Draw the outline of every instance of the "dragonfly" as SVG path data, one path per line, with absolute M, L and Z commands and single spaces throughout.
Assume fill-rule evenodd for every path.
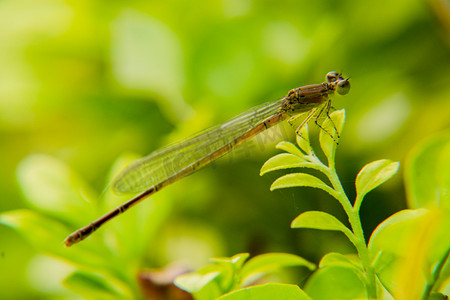
M 180 141 L 156 151 L 149 155 L 136 161 L 122 171 L 113 181 L 113 190 L 117 193 L 133 193 L 137 195 L 99 218 L 88 225 L 77 230 L 68 236 L 64 242 L 65 246 L 69 247 L 85 239 L 106 223 L 165 187 L 191 174 L 233 150 L 236 147 L 260 133 L 287 119 L 291 126 L 300 115 L 308 114 L 296 131 L 298 135 L 302 126 L 315 116 L 315 124 L 325 131 L 333 138 L 331 134 L 319 125 L 318 118 L 325 113 L 330 120 L 329 113 L 331 106 L 331 96 L 336 92 L 341 95 L 347 94 L 350 89 L 349 78 L 345 78 L 338 72 L 332 71 L 327 73 L 323 83 L 308 85 L 292 89 L 282 98 L 252 108 L 238 115 L 227 122 L 204 130 L 189 138 Z

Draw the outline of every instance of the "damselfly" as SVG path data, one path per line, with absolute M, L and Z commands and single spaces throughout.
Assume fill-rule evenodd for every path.
M 320 126 L 316 121 L 324 112 L 329 119 L 329 111 L 331 107 L 331 99 L 328 97 L 336 92 L 344 96 L 350 89 L 350 82 L 337 72 L 328 72 L 323 83 L 304 86 L 293 89 L 283 98 L 257 106 L 237 116 L 225 123 L 205 130 L 189 138 L 161 149 L 135 162 L 120 173 L 113 183 L 113 189 L 120 194 L 130 192 L 141 193 L 93 222 L 69 235 L 64 242 L 65 246 L 70 246 L 84 239 L 108 221 L 170 184 L 188 175 L 205 166 L 234 149 L 237 146 L 265 130 L 288 118 L 291 124 L 300 114 L 309 112 L 302 124 L 298 127 L 297 132 L 310 119 L 314 116 L 316 124 Z

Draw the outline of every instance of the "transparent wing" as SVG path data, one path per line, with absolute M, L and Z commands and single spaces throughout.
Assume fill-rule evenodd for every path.
M 195 162 L 211 154 L 245 133 L 267 118 L 275 114 L 281 107 L 283 98 L 272 102 L 266 103 L 248 110 L 225 123 L 204 130 L 191 137 L 178 142 L 158 150 L 147 156 L 138 160 L 128 167 L 118 175 L 113 184 L 114 190 L 119 193 L 133 192 L 136 193 L 141 192 L 160 182 L 161 182 L 175 175 L 181 170 Z

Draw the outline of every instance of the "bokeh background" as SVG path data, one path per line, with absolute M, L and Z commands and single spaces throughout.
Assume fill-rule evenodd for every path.
M 334 97 L 333 107 L 346 110 L 346 123 L 337 153 L 337 168 L 350 199 L 354 196 L 354 179 L 360 168 L 369 161 L 384 158 L 404 162 L 411 148 L 424 138 L 449 129 L 450 123 L 450 3 L 445 0 L 352 1 L 236 0 L 201 1 L 3 0 L 0 4 L 0 212 L 22 209 L 40 210 L 29 203 L 30 194 L 39 194 L 43 207 L 53 191 L 42 187 L 42 173 L 26 173 L 30 161 L 52 168 L 69 168 L 89 186 L 94 202 L 106 193 L 111 167 L 119 157 L 140 157 L 169 143 L 226 120 L 251 107 L 284 96 L 291 88 L 322 81 L 328 71 L 335 70 L 351 77 L 352 89 L 348 95 Z M 176 261 L 188 261 L 193 269 L 204 265 L 210 257 L 229 256 L 242 252 L 256 254 L 276 251 L 298 254 L 314 262 L 329 251 L 354 252 L 345 237 L 332 233 L 289 229 L 290 220 L 305 210 L 324 210 L 346 220 L 340 206 L 323 192 L 306 188 L 269 192 L 269 186 L 278 174 L 259 177 L 259 168 L 275 152 L 275 140 L 259 138 L 246 145 L 234 154 L 166 189 L 141 205 L 143 210 L 162 202 L 166 203 L 152 233 L 152 238 L 135 268 L 159 268 Z M 63 287 L 63 280 L 75 267 L 33 246 L 27 237 L 6 226 L 0 226 L 0 299 L 78 299 L 78 294 Z M 362 208 L 362 216 L 367 238 L 379 222 L 406 206 L 401 167 L 397 176 L 368 196 Z M 99 216 L 94 210 L 84 217 Z M 77 228 L 67 225 L 67 234 Z M 130 233 L 138 236 L 146 231 Z

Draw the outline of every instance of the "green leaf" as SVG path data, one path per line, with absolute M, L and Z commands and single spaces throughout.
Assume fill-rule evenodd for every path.
M 241 253 L 233 256 L 229 258 L 225 257 L 226 258 L 216 258 L 210 259 L 217 264 L 222 267 L 221 276 L 219 284 L 223 292 L 227 292 L 232 290 L 239 282 L 240 278 L 239 274 L 243 265 L 248 258 L 250 253 Z
M 330 166 L 334 165 L 334 161 L 335 153 L 337 145 L 337 136 L 341 134 L 343 128 L 345 117 L 345 110 L 339 110 L 330 114 L 330 118 L 326 118 L 326 120 L 321 125 L 323 129 L 320 132 L 319 139 L 322 150 L 326 156 L 328 161 L 328 165 Z M 333 139 L 330 134 L 336 138 Z M 330 120 L 331 117 L 332 123 Z
M 123 299 L 127 298 L 132 297 L 131 292 L 120 291 L 117 284 L 112 286 L 110 279 L 100 275 L 96 274 L 79 271 L 73 273 L 66 278 L 63 283 L 66 287 L 88 299 Z
M 357 176 L 356 183 L 357 199 L 355 203 L 354 207 L 359 209 L 363 199 L 366 194 L 386 181 L 394 175 L 397 171 L 399 166 L 399 162 L 393 162 L 389 160 L 384 159 L 382 160 L 375 161 L 364 166 L 358 174 Z
M 327 213 L 319 211 L 309 211 L 301 214 L 294 219 L 291 224 L 291 228 L 306 228 L 323 230 L 340 231 L 344 233 L 350 240 L 354 245 L 356 239 L 351 231 L 343 224 L 337 219 L 333 216 Z
M 418 209 L 414 210 L 403 210 L 394 214 L 377 226 L 370 238 L 368 246 L 371 251 L 377 251 L 381 250 L 385 252 L 402 253 L 404 248 L 397 246 L 406 244 L 410 236 L 412 236 L 418 228 L 418 219 L 423 219 L 428 212 L 428 209 Z
M 296 141 L 298 145 L 307 155 L 311 155 L 314 153 L 310 143 L 309 136 L 309 128 L 307 123 L 305 123 L 303 127 L 300 130 L 300 135 L 297 134 L 296 139 Z
M 241 254 L 237 254 L 229 258 L 228 257 L 222 258 L 212 258 L 211 260 L 214 262 L 216 262 L 222 265 L 233 265 L 234 269 L 241 269 L 242 265 L 243 265 L 250 255 L 249 253 L 239 253 Z
M 440 278 L 436 266 L 445 264 L 450 248 L 450 224 L 449 211 L 435 209 L 431 210 L 425 209 L 418 209 L 414 210 L 404 210 L 397 213 L 387 219 L 376 228 L 371 237 L 368 246 L 374 267 L 380 280 L 389 292 L 396 298 L 401 295 L 408 299 L 419 299 L 425 287 L 433 285 L 437 282 L 445 282 L 445 278 Z
M 327 192 L 331 195 L 336 198 L 338 193 L 322 181 L 316 177 L 308 174 L 300 173 L 291 173 L 293 174 L 288 174 L 281 177 L 274 181 L 270 188 L 271 191 L 277 189 L 293 187 L 309 187 L 318 188 L 323 190 Z
M 218 298 L 220 296 L 224 293 L 219 286 L 219 285 L 216 280 L 212 280 L 214 281 L 211 281 L 207 284 L 200 290 L 199 291 L 192 294 L 195 300 L 209 300 Z
M 276 148 L 287 152 L 299 157 L 305 156 L 304 155 L 300 150 L 300 149 L 296 147 L 293 143 L 285 141 L 280 141 L 276 146 Z
M 405 249 L 408 249 L 411 240 L 415 233 L 419 231 L 420 222 L 419 220 L 424 218 L 427 213 L 427 209 L 418 209 L 416 210 L 405 210 L 398 212 L 379 224 L 372 234 L 369 241 L 368 246 L 373 266 L 383 285 L 392 293 L 396 291 L 392 289 L 398 284 L 399 279 L 397 272 L 405 262 Z
M 268 160 L 265 163 L 262 167 L 260 171 L 261 176 L 267 173 L 272 171 L 291 168 L 296 168 L 307 167 L 313 165 L 307 161 L 302 157 L 287 153 L 283 153 L 272 157 Z
M 224 270 L 223 266 L 216 264 L 212 264 L 193 272 L 186 274 L 180 275 L 174 280 L 174 284 L 181 289 L 193 294 L 196 300 L 205 300 L 214 299 L 218 297 L 228 290 L 223 290 L 224 280 L 224 276 L 229 281 L 230 274 L 223 274 L 228 270 Z
M 190 293 L 197 293 L 212 281 L 216 279 L 221 273 L 216 271 L 217 272 L 212 272 L 204 274 L 201 274 L 197 272 L 193 272 L 188 274 L 184 274 L 179 276 L 175 279 L 174 284 L 180 288 L 189 292 Z
M 352 267 L 360 271 L 362 271 L 363 270 L 361 262 L 359 258 L 355 255 L 349 254 L 351 255 L 344 255 L 340 253 L 332 252 L 323 256 L 319 264 L 320 269 L 321 268 L 334 265 L 343 265 L 348 267 Z
M 450 132 L 437 135 L 418 144 L 411 152 L 408 156 L 405 165 L 405 183 L 407 195 L 408 206 L 411 208 L 417 208 L 444 205 L 450 208 Z
M 179 287 L 191 293 L 196 293 L 200 292 L 203 296 L 208 295 L 211 293 L 215 293 L 219 290 L 221 294 L 230 291 L 238 283 L 240 270 L 245 262 L 249 257 L 249 253 L 240 253 L 228 258 L 229 257 L 219 258 L 213 258 L 211 259 L 214 263 L 195 272 L 183 275 L 178 277 L 176 282 Z M 213 279 L 215 283 L 212 283 Z M 205 288 L 206 286 L 206 290 L 202 290 Z
M 291 224 L 291 228 L 308 228 L 324 230 L 342 231 L 343 232 L 350 230 L 336 218 L 333 216 L 327 213 L 319 211 L 308 211 L 301 214 L 294 219 Z
M 83 180 L 64 163 L 48 155 L 36 154 L 28 156 L 21 161 L 17 169 L 17 176 L 19 183 L 27 201 L 37 210 L 53 215 L 79 226 L 85 225 L 96 217 L 95 211 L 89 201 L 97 198 L 93 192 Z
M 315 269 L 315 265 L 309 262 L 303 258 L 299 256 L 291 254 L 283 253 L 268 253 L 253 257 L 243 267 L 241 272 L 241 276 L 243 281 L 250 276 L 261 275 L 265 273 L 279 269 L 279 268 L 297 266 L 303 266 L 307 267 L 311 271 Z
M 75 247 L 65 248 L 62 241 L 67 234 L 67 227 L 54 220 L 32 211 L 28 210 L 17 210 L 0 214 L 0 223 L 15 229 L 36 248 L 53 255 L 71 261 L 71 262 L 99 269 L 106 268 L 110 265 L 110 261 L 109 251 L 101 246 L 100 243 L 90 243 L 92 244 L 83 243 Z
M 66 233 L 66 227 L 59 222 L 32 211 L 28 210 L 14 210 L 16 211 L 11 211 L 0 214 L 0 223 L 15 229 L 38 248 L 50 249 L 58 247 L 63 249 L 63 245 L 62 240 Z
M 222 296 L 217 299 L 220 300 L 250 300 L 248 299 L 257 300 L 271 300 L 275 299 L 292 300 L 311 300 L 311 298 L 296 285 L 285 284 L 275 283 L 268 283 L 270 284 L 258 285 L 249 287 L 233 291 Z
M 135 10 L 127 9 L 117 16 L 112 24 L 111 33 L 111 65 L 114 77 L 121 85 L 129 89 L 148 91 L 159 96 L 155 98 L 168 116 L 177 121 L 181 120 L 189 114 L 190 108 L 184 101 L 180 92 L 182 85 L 183 71 L 183 56 L 180 42 L 176 34 L 166 24 L 151 16 Z
M 312 275 L 306 284 L 304 290 L 309 295 L 314 299 L 322 299 L 326 300 L 330 299 L 366 299 L 366 288 L 362 274 L 353 267 L 349 266 L 342 266 L 335 265 L 321 268 Z

